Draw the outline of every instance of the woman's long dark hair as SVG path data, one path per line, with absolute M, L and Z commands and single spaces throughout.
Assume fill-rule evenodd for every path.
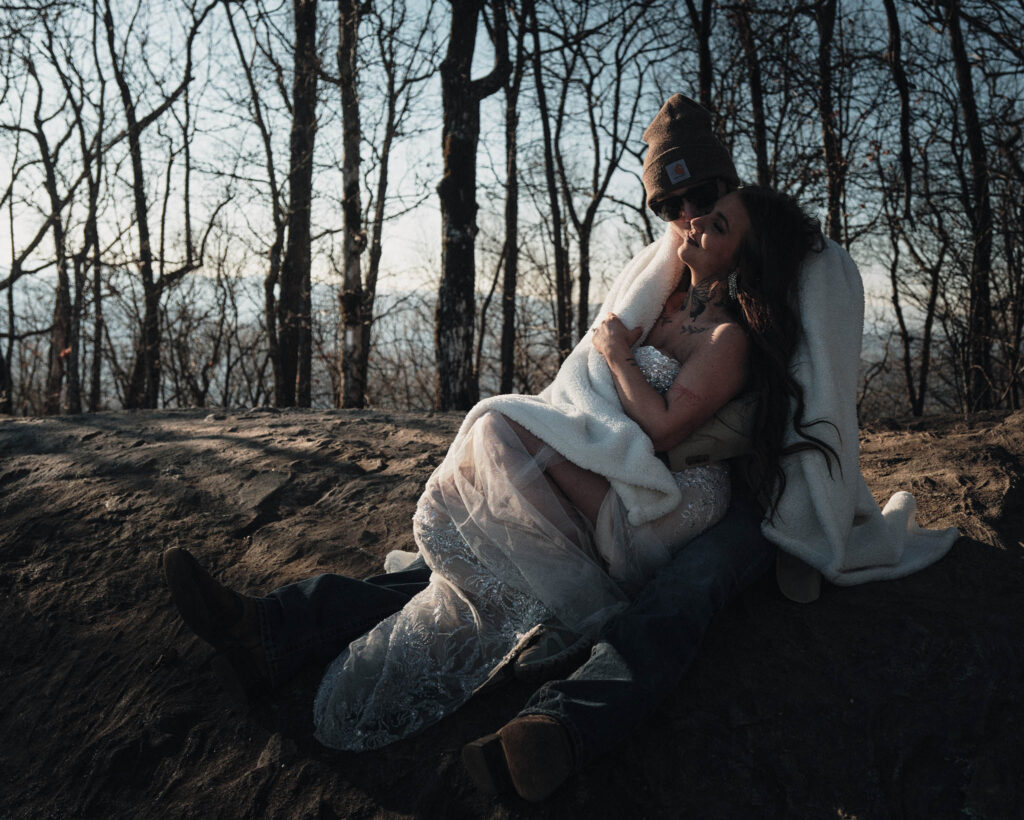
M 822 251 L 824 244 L 819 222 L 805 213 L 793 197 L 764 187 L 752 186 L 738 189 L 737 193 L 748 215 L 751 226 L 742 240 L 737 255 L 737 296 L 738 310 L 751 342 L 748 389 L 759 394 L 751 468 L 752 477 L 761 487 L 752 487 L 766 504 L 771 519 L 787 482 L 780 461 L 783 456 L 809 449 L 818 450 L 826 460 L 831 474 L 833 457 L 838 463 L 838 454 L 828 443 L 807 431 L 811 426 L 830 422 L 822 420 L 805 421 L 803 390 L 790 373 L 790 364 L 800 338 L 801 326 L 795 304 L 800 267 L 808 253 Z M 789 419 L 804 441 L 784 446 L 784 439 Z

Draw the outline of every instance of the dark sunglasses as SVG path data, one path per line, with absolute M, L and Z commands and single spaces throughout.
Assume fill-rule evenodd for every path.
M 718 180 L 710 180 L 690 188 L 682 194 L 671 196 L 651 205 L 651 208 L 658 217 L 668 223 L 680 218 L 684 211 L 684 202 L 690 202 L 700 214 L 709 213 L 719 197 Z

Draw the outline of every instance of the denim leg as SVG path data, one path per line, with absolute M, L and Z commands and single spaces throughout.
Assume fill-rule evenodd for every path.
M 325 664 L 331 661 L 353 640 L 399 609 L 429 582 L 430 570 L 423 568 L 360 580 L 333 574 L 324 574 L 281 587 L 258 601 L 262 639 L 272 685 L 281 685 L 306 664 Z
M 554 717 L 564 724 L 573 740 L 576 767 L 581 767 L 625 737 L 637 722 L 652 712 L 678 684 L 695 655 L 713 616 L 771 567 L 776 549 L 760 535 L 761 512 L 746 498 L 736 498 L 723 520 L 688 544 L 640 592 L 630 606 L 605 626 L 588 660 L 566 680 L 547 682 L 535 693 L 520 714 L 542 714 Z

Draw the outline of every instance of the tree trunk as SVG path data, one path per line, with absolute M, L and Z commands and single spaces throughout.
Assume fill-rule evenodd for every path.
M 903 214 L 905 219 L 912 220 L 911 200 L 912 196 L 912 153 L 910 137 L 910 125 L 911 107 L 910 103 L 911 89 L 901 57 L 902 47 L 902 35 L 895 0 L 883 0 L 888 22 L 889 38 L 886 56 L 900 100 L 900 163 L 904 189 Z
M 448 53 L 441 67 L 443 106 L 443 177 L 438 187 L 442 222 L 441 274 L 436 311 L 436 332 L 437 382 L 435 392 L 435 408 L 439 410 L 468 409 L 478 400 L 478 387 L 473 377 L 473 331 L 475 319 L 476 153 L 479 130 L 479 101 L 472 96 L 470 73 L 478 16 L 482 2 L 478 0 L 454 0 Z
M 358 365 L 358 377 L 363 386 L 363 404 L 368 386 L 368 368 L 374 312 L 375 296 L 382 253 L 382 235 L 388 186 L 390 150 L 396 136 L 397 128 L 397 98 L 394 88 L 389 84 L 385 133 L 380 149 L 380 166 L 371 235 L 368 268 L 360 305 L 360 324 L 359 331 L 361 336 Z
M 275 403 L 280 406 L 309 406 L 311 350 L 309 305 L 310 297 L 312 171 L 316 126 L 317 78 L 319 67 L 316 43 L 317 0 L 293 0 L 295 36 L 289 183 L 289 201 L 286 245 L 281 266 L 277 307 L 278 348 L 280 357 L 280 380 L 275 383 Z
M 34 135 L 44 173 L 43 183 L 50 209 L 50 222 L 54 245 L 57 278 L 54 298 L 45 392 L 43 400 L 43 412 L 48 415 L 61 413 L 65 374 L 65 362 L 69 352 L 71 328 L 71 302 L 63 219 L 61 215 L 64 208 L 58 189 L 55 164 L 56 156 L 52 153 L 45 130 L 42 112 L 44 92 L 33 62 L 28 59 L 27 64 L 28 72 L 35 82 L 37 91 L 35 108 L 33 113 Z
M 101 402 L 102 370 L 102 345 L 104 324 L 102 282 L 99 245 L 97 241 L 93 246 L 93 279 L 92 284 L 93 300 L 92 357 L 90 371 L 90 384 L 88 402 L 88 412 L 95 412 L 99 410 Z
M 742 47 L 750 95 L 753 120 L 754 140 L 758 184 L 764 186 L 772 186 L 772 176 L 768 158 L 767 139 L 767 130 L 764 107 L 764 95 L 759 56 L 754 38 L 750 14 L 750 0 L 741 0 L 732 12 L 732 20 Z
M 452 0 L 452 14 L 448 48 L 440 69 L 443 107 L 442 143 L 444 167 L 442 179 L 438 186 L 442 224 L 441 275 L 435 317 L 435 349 L 437 364 L 434 407 L 438 410 L 467 410 L 478 400 L 478 386 L 474 370 L 473 334 L 475 322 L 476 153 L 480 123 L 479 106 L 482 99 L 500 88 L 509 70 L 503 0 L 495 0 L 495 67 L 487 77 L 475 81 L 470 78 L 479 15 L 484 5 L 483 0 Z
M 67 386 L 63 411 L 70 414 L 82 413 L 82 394 L 80 361 L 81 357 L 82 321 L 84 306 L 84 294 L 86 277 L 83 258 L 76 257 L 73 264 L 74 278 L 74 299 L 71 305 L 70 337 L 68 346 L 69 352 L 66 363 L 67 371 Z
M 831 46 L 834 34 L 837 0 L 817 0 L 814 7 L 815 20 L 819 37 L 817 59 L 819 86 L 818 106 L 821 122 L 827 181 L 826 234 L 835 241 L 841 243 L 843 234 L 842 199 L 844 169 L 840 150 L 835 110 L 832 93 L 832 83 Z
M 178 87 L 164 97 L 158 106 L 140 118 L 124 72 L 123 58 L 119 58 L 114 40 L 114 25 L 110 1 L 106 0 L 104 7 L 104 24 L 111 65 L 124 109 L 132 175 L 133 203 L 139 242 L 138 266 L 143 292 L 143 309 L 134 361 L 125 397 L 125 404 L 128 409 L 155 408 L 158 404 L 161 373 L 160 352 L 161 337 L 159 308 L 163 285 L 155 276 L 141 140 L 143 131 L 184 92 L 191 80 L 191 45 L 199 26 L 212 7 L 208 6 L 198 18 L 194 18 L 192 28 L 187 39 L 184 79 Z
M 12 389 L 10 371 L 7 360 L 1 348 L 0 351 L 0 413 L 7 414 L 11 414 L 12 410 L 12 397 L 11 393 Z
M 104 19 L 111 62 L 125 114 L 132 174 L 133 201 L 139 244 L 139 272 L 143 288 L 143 311 L 133 366 L 125 402 L 127 409 L 156 408 L 159 380 L 159 297 L 154 279 L 153 261 L 141 142 L 142 129 L 137 119 L 135 105 L 121 63 L 118 58 L 114 41 L 114 26 L 109 0 L 104 8 Z
M 579 249 L 579 274 L 578 297 L 577 334 L 580 339 L 589 331 L 589 288 L 591 280 L 591 254 L 590 250 L 593 225 L 593 221 L 585 221 L 578 237 Z
M 969 412 L 991 409 L 994 404 L 991 376 L 992 311 L 990 289 L 992 238 L 992 221 L 987 154 L 976 102 L 970 64 L 963 39 L 960 23 L 960 0 L 945 0 L 946 19 L 959 89 L 959 94 L 970 160 L 971 179 L 969 216 L 974 240 L 970 272 L 967 338 L 964 348 L 964 370 L 966 407 Z
M 71 298 L 62 220 L 56 217 L 52 224 L 56 254 L 57 284 L 55 292 L 52 325 L 51 330 L 44 410 L 45 414 L 51 415 L 60 413 L 63 408 L 62 400 L 66 370 L 66 363 L 71 353 Z M 53 191 L 49 178 L 46 185 L 51 197 L 51 207 L 60 208 L 59 199 L 56 195 L 55 177 L 52 181 Z M 52 163 L 46 163 L 52 171 Z M 47 177 L 51 176 L 48 170 Z
M 236 29 L 229 5 L 225 5 L 226 16 L 249 89 L 254 121 L 260 133 L 263 144 L 271 207 L 271 215 L 274 227 L 274 238 L 268 250 L 268 270 L 263 282 L 264 296 L 263 308 L 268 348 L 267 358 L 271 366 L 273 383 L 276 393 L 278 385 L 283 385 L 282 364 L 278 335 L 276 290 L 279 285 L 282 259 L 287 223 L 287 215 L 283 213 L 270 132 L 263 116 L 261 97 Z
M 521 25 L 517 33 L 516 54 L 511 82 L 506 82 L 505 131 L 506 174 L 504 269 L 501 306 L 502 324 L 500 347 L 500 393 L 510 393 L 514 391 L 516 320 L 516 294 L 518 274 L 519 246 L 518 202 L 518 146 L 517 139 L 518 117 L 518 100 L 525 68 L 524 55 L 525 28 Z
M 535 4 L 531 1 L 524 4 L 524 16 L 529 22 L 534 47 L 532 58 L 544 149 L 545 176 L 551 212 L 551 234 L 554 245 L 556 292 L 556 330 L 559 361 L 563 361 L 572 348 L 572 312 L 568 254 L 563 235 L 561 210 L 558 199 L 558 186 L 556 181 L 553 140 L 550 127 L 550 121 L 543 79 L 539 30 Z
M 160 294 L 152 278 L 151 268 L 148 279 L 143 276 L 143 313 L 139 339 L 126 398 L 126 408 L 131 409 L 152 409 L 157 407 L 158 394 L 160 378 L 160 319 L 159 310 Z
M 69 361 L 68 380 L 67 409 L 70 413 L 82 413 L 83 397 L 82 370 L 85 364 L 83 337 L 83 317 L 86 298 L 88 272 L 91 266 L 94 270 L 94 276 L 98 277 L 100 265 L 100 255 L 98 227 L 98 208 L 100 180 L 103 171 L 102 138 L 104 122 L 101 110 L 93 143 L 94 149 L 90 149 L 81 112 L 76 106 L 76 118 L 87 184 L 88 195 L 83 246 L 74 256 L 75 284 L 75 295 L 72 324 L 72 346 L 73 354 Z M 93 311 L 97 321 L 102 322 L 102 292 L 94 285 L 93 292 Z M 99 373 L 98 368 L 95 377 L 96 383 L 87 400 L 87 407 L 90 412 L 95 412 L 99 391 Z M 100 361 L 100 335 L 98 331 L 93 335 L 96 343 L 93 349 L 93 362 Z M 91 166 L 94 160 L 96 165 L 94 174 Z
M 363 226 L 360 198 L 360 150 L 361 128 L 357 82 L 357 49 L 360 14 L 359 0 L 338 0 L 338 37 L 337 62 L 341 97 L 343 157 L 342 162 L 342 205 L 344 229 L 342 251 L 343 281 L 340 299 L 342 330 L 340 358 L 340 407 L 359 408 L 364 407 L 366 390 L 364 362 L 363 297 L 361 256 L 366 244 L 366 233 Z
M 4 413 L 9 415 L 13 413 L 13 379 L 11 369 L 11 362 L 15 332 L 15 315 L 13 293 L 13 286 L 7 286 L 7 338 L 6 353 L 0 351 L 0 413 Z M 19 263 L 15 262 L 10 273 L 12 282 L 18 271 Z
M 692 27 L 697 37 L 698 55 L 698 88 L 699 102 L 707 109 L 714 110 L 712 99 L 712 88 L 713 66 L 710 47 L 713 9 L 712 0 L 702 0 L 701 11 L 697 10 L 695 0 L 686 0 L 687 7 Z

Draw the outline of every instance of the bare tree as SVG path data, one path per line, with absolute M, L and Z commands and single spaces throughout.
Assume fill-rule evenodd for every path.
M 78 65 L 73 44 L 79 39 L 72 31 L 82 20 L 61 6 L 41 8 L 28 25 L 11 35 L 24 72 L 23 92 L 32 96 L 32 102 L 22 99 L 31 112 L 3 128 L 29 137 L 38 149 L 35 163 L 41 170 L 41 188 L 46 202 L 36 202 L 46 220 L 21 250 L 15 250 L 8 284 L 10 288 L 26 271 L 25 262 L 42 248 L 42 237 L 49 232 L 53 251 L 52 266 L 55 282 L 45 392 L 41 405 L 45 413 L 81 412 L 80 358 L 81 354 L 81 319 L 85 302 L 85 258 L 95 246 L 95 220 L 87 216 L 84 243 L 79 251 L 73 250 L 72 210 L 83 179 L 88 181 L 89 214 L 94 218 L 98 189 L 92 165 L 101 157 L 103 90 L 101 75 L 98 89 L 91 87 Z M 90 137 L 85 111 L 91 101 L 98 126 Z M 13 207 L 16 172 L 6 195 Z M 50 269 L 45 262 L 32 272 Z M 92 43 L 95 55 L 95 24 Z
M 280 406 L 310 406 L 312 341 L 311 330 L 311 216 L 313 185 L 313 155 L 316 131 L 317 83 L 320 66 L 316 40 L 317 28 L 317 0 L 293 0 L 294 42 L 292 98 L 292 121 L 290 143 L 290 168 L 288 180 L 288 208 L 287 237 L 280 273 L 277 309 L 278 350 L 280 357 L 280 379 L 275 385 L 275 401 Z
M 599 211 L 604 204 L 611 183 L 635 135 L 637 115 L 643 90 L 647 48 L 645 6 L 628 2 L 605 6 L 606 18 L 597 23 L 580 17 L 578 30 L 568 33 L 563 51 L 570 51 L 572 56 L 564 60 L 565 70 L 561 85 L 562 94 L 555 122 L 554 152 L 559 183 L 566 211 L 576 236 L 578 273 L 577 318 L 577 337 L 582 338 L 589 326 L 590 290 L 592 275 L 592 241 Z M 564 144 L 570 90 L 574 91 L 581 117 L 586 123 L 586 139 Z M 589 167 L 581 181 L 574 180 L 573 165 L 583 165 L 578 160 L 589 154 Z M 567 162 L 567 157 L 576 158 L 578 162 Z M 592 28 L 594 32 L 585 37 L 585 32 Z
M 363 407 L 365 402 L 365 364 L 368 351 L 364 351 L 363 316 L 363 286 L 361 268 L 361 257 L 367 241 L 360 202 L 360 146 L 362 131 L 360 119 L 357 70 L 359 34 L 362 6 L 359 0 L 338 0 L 338 42 L 337 55 L 338 83 L 341 95 L 343 160 L 342 165 L 342 209 L 344 221 L 342 256 L 343 280 L 340 301 L 342 327 L 340 389 L 340 406 L 345 407 Z
M 892 73 L 892 78 L 898 94 L 900 103 L 899 116 L 899 151 L 901 174 L 903 185 L 903 214 L 908 220 L 912 219 L 911 204 L 913 172 L 913 158 L 910 137 L 911 102 L 911 90 L 902 58 L 902 35 L 899 17 L 894 0 L 884 0 L 889 36 L 886 60 Z
M 841 206 L 843 195 L 844 166 L 840 150 L 835 106 L 833 100 L 832 44 L 835 32 L 837 0 L 815 0 L 813 11 L 818 37 L 817 67 L 818 71 L 817 81 L 819 86 L 818 105 L 821 126 L 827 184 L 826 232 L 831 239 L 842 242 L 842 227 L 843 223 Z
M 360 105 L 358 66 L 360 62 L 359 28 L 364 8 L 352 0 L 339 0 L 338 84 L 340 88 L 343 131 L 343 185 L 342 208 L 344 220 L 342 258 L 343 282 L 340 300 L 342 327 L 340 389 L 339 403 L 344 407 L 364 407 L 367 399 L 367 381 L 375 301 L 382 254 L 382 237 L 389 199 L 389 177 L 392 150 L 401 134 L 408 132 L 416 90 L 434 74 L 436 54 L 430 34 L 433 18 L 433 2 L 423 9 L 419 20 L 411 19 L 405 1 L 396 0 L 366 12 L 373 31 L 373 65 L 381 81 L 372 101 L 382 103 L 382 113 L 369 134 L 364 127 Z M 370 206 L 365 213 L 360 205 L 360 186 L 362 179 L 361 145 L 369 146 L 373 171 L 366 175 L 371 184 Z M 362 256 L 368 245 L 369 252 L 364 277 Z M 375 172 L 375 184 L 369 179 Z
M 712 78 L 711 37 L 715 7 L 711 0 L 700 0 L 700 9 L 698 9 L 696 0 L 686 0 L 686 7 L 689 17 L 689 21 L 696 38 L 696 43 L 698 54 L 698 94 L 699 102 L 708 109 L 714 109 L 714 104 L 712 98 Z
M 441 67 L 443 118 L 442 134 L 444 169 L 438 188 L 442 219 L 441 274 L 435 318 L 435 347 L 437 366 L 434 406 L 439 410 L 468 409 L 478 400 L 478 386 L 474 371 L 473 331 L 475 323 L 476 153 L 480 127 L 480 101 L 501 88 L 509 71 L 507 28 L 504 0 L 493 0 L 493 23 L 491 32 L 495 55 L 494 67 L 486 76 L 473 80 L 471 71 L 480 16 L 485 4 L 484 0 L 451 0 L 451 20 L 447 52 Z
M 760 56 L 754 33 L 751 16 L 750 0 L 740 0 L 731 10 L 729 16 L 742 48 L 750 99 L 758 185 L 771 186 L 774 181 L 768 154 L 767 130 Z
M 524 0 L 524 16 L 530 29 L 533 45 L 532 58 L 535 90 L 541 120 L 545 178 L 551 223 L 550 234 L 553 246 L 555 281 L 556 339 L 560 362 L 567 356 L 572 346 L 572 322 L 571 281 L 567 243 L 563 234 L 563 223 L 559 199 L 560 191 L 557 183 L 554 140 L 551 131 L 551 117 L 545 89 L 539 21 L 534 0 Z M 562 76 L 569 76 L 572 72 L 566 71 Z
M 93 0 L 89 42 L 95 76 L 93 93 L 81 94 L 81 99 L 90 99 L 94 113 L 93 134 L 89 135 L 85 120 L 84 107 L 81 103 L 75 104 L 75 120 L 87 187 L 83 242 L 73 256 L 75 288 L 75 299 L 72 318 L 72 353 L 70 358 L 67 409 L 73 413 L 81 412 L 82 406 L 80 371 L 83 334 L 81 326 L 85 307 L 85 287 L 88 274 L 92 273 L 91 304 L 93 315 L 91 338 L 92 355 L 89 374 L 88 410 L 93 413 L 100 407 L 102 359 L 100 351 L 103 323 L 102 258 L 99 234 L 100 193 L 104 169 L 104 151 L 106 82 L 99 58 L 100 39 L 97 0 Z M 70 91 L 71 86 L 86 89 L 86 77 L 73 61 L 68 61 L 69 70 L 60 72 L 62 84 Z
M 889 268 L 891 300 L 896 316 L 901 343 L 904 378 L 910 410 L 916 416 L 922 416 L 928 392 L 934 324 L 942 282 L 942 274 L 946 265 L 950 237 L 944 228 L 944 218 L 941 211 L 934 211 L 918 224 L 936 227 L 930 244 L 938 245 L 930 260 L 917 245 L 916 237 L 907 233 L 899 212 L 898 189 L 884 188 L 883 207 L 888 222 L 892 252 Z M 906 283 L 901 280 L 900 248 L 907 248 L 919 272 L 923 272 L 926 283 L 923 304 L 918 301 L 920 329 L 917 333 L 911 328 L 903 308 Z M 928 201 L 927 187 L 924 200 Z M 915 374 L 914 360 L 918 363 Z
M 1007 405 L 1013 409 L 1020 409 L 1024 404 L 1024 238 L 1017 227 L 1024 222 L 1024 204 L 1018 194 L 1024 184 L 1024 158 L 1022 154 L 1021 136 L 1024 126 L 1019 112 L 1015 122 L 1009 117 L 1004 118 L 1007 125 L 1006 134 L 999 139 L 999 184 L 996 189 L 1005 274 L 997 283 L 997 300 L 1002 327 L 997 336 L 1003 360 L 1006 381 L 1002 391 Z
M 958 86 L 970 164 L 970 183 L 964 197 L 974 239 L 969 278 L 968 332 L 964 348 L 965 396 L 969 410 L 989 409 L 994 405 L 991 382 L 992 310 L 990 288 L 992 237 L 993 232 L 987 151 L 977 106 L 971 67 L 962 32 L 959 0 L 941 0 Z
M 50 208 L 57 281 L 50 337 L 50 347 L 43 412 L 54 415 L 60 411 L 65 372 L 65 359 L 71 351 L 71 298 L 63 210 L 70 197 L 62 194 L 58 189 L 56 165 L 59 161 L 60 146 L 72 137 L 70 128 L 63 133 L 52 150 L 46 132 L 43 110 L 45 93 L 33 59 L 26 56 L 27 70 L 36 87 L 36 102 L 33 112 L 33 135 L 37 144 L 44 173 L 44 185 Z
M 119 54 L 115 23 L 110 0 L 104 0 L 103 20 L 113 77 L 118 88 L 124 113 L 131 168 L 134 216 L 138 239 L 138 264 L 144 299 L 138 344 L 126 404 L 129 408 L 151 408 L 157 405 L 160 383 L 160 299 L 165 290 L 201 265 L 201 258 L 194 255 L 191 241 L 186 244 L 188 255 L 179 267 L 159 275 L 155 269 L 142 142 L 143 133 L 182 96 L 191 81 L 193 43 L 201 25 L 215 4 L 211 3 L 203 8 L 191 7 L 191 21 L 186 40 L 183 77 L 177 86 L 156 106 L 144 115 L 139 112 L 136 92 L 131 88 L 127 66 L 129 61 L 127 41 L 122 44 L 123 51 Z M 186 236 L 191 232 L 191 226 L 185 225 Z
M 277 168 L 266 104 L 260 85 L 257 81 L 255 64 L 258 53 L 270 54 L 270 46 L 254 46 L 252 53 L 247 53 L 236 25 L 230 0 L 224 0 L 224 10 L 245 80 L 247 93 L 247 106 L 260 138 L 272 229 L 270 242 L 265 247 L 267 269 L 263 279 L 263 314 L 268 350 L 267 356 L 275 387 L 283 383 L 277 324 L 277 289 L 280 281 L 281 267 L 287 228 L 288 216 L 284 193 L 278 179 Z M 254 40 L 258 40 L 256 24 L 242 5 L 240 11 Z M 283 73 L 281 67 L 271 59 L 275 73 Z M 260 7 L 258 16 L 264 20 L 266 16 Z M 288 104 L 286 91 L 281 86 L 281 92 Z
M 501 313 L 502 317 L 500 348 L 501 373 L 499 389 L 501 393 L 511 393 L 514 388 L 516 321 L 516 293 L 519 269 L 519 187 L 518 150 L 519 98 L 526 67 L 526 41 L 527 29 L 525 15 L 520 13 L 516 19 L 515 32 L 515 54 L 512 62 L 513 68 L 505 82 L 505 128 L 506 186 L 504 224 L 504 275 L 502 285 Z

